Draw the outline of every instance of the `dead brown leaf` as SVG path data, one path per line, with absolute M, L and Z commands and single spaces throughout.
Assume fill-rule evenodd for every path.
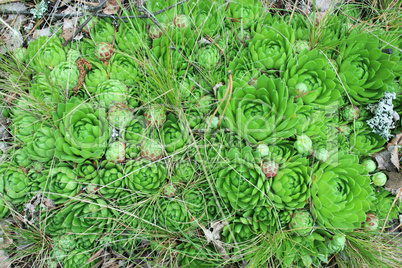
M 222 258 L 227 259 L 231 258 L 228 255 L 223 243 L 220 239 L 220 233 L 224 227 L 228 224 L 226 221 L 217 221 L 212 223 L 211 222 L 210 228 L 206 229 L 204 226 L 200 225 L 204 233 L 206 239 L 208 243 L 212 242 L 214 245 L 216 250 L 221 254 Z M 212 231 L 209 230 L 213 229 L 212 230 Z
M 402 174 L 401 174 L 397 172 L 386 172 L 388 179 L 385 185 L 384 186 L 385 190 L 389 191 L 390 192 L 395 196 L 402 187 Z
M 391 149 L 390 154 L 391 152 L 391 163 L 397 168 L 398 172 L 400 167 L 399 162 L 398 150 L 399 151 L 398 145 L 392 145 L 392 146 L 388 148 L 388 150 Z
M 112 14 L 117 14 L 120 9 L 120 7 L 124 2 L 124 0 L 108 0 L 103 10 L 103 13 L 105 14 L 114 15 Z
M 394 165 L 391 161 L 391 151 L 387 150 L 389 149 L 384 149 L 383 151 L 373 154 L 373 156 L 377 162 L 378 166 L 378 169 L 383 170 L 391 171 L 395 171 L 396 170 Z
M 65 18 L 63 22 L 62 38 L 66 41 L 70 39 L 73 35 L 77 28 L 78 24 L 78 17 L 74 17 L 70 19 L 66 18 Z M 74 14 L 78 12 L 73 8 L 70 6 L 64 11 L 62 12 L 65 14 Z M 81 39 L 82 38 L 82 34 L 78 34 L 74 39 L 77 40 Z

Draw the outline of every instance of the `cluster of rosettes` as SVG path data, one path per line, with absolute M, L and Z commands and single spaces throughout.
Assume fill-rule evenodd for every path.
M 183 242 L 216 222 L 226 222 L 220 237 L 229 246 L 227 253 L 232 255 L 253 239 L 280 234 L 287 229 L 291 239 L 278 242 L 278 256 L 288 266 L 319 266 L 347 246 L 345 233 L 362 228 L 374 231 L 383 223 L 392 204 L 392 198 L 382 188 L 386 180 L 381 172 L 374 174 L 371 181 L 368 174 L 376 171 L 375 163 L 362 159 L 382 149 L 393 126 L 392 99 L 401 92 L 386 93 L 389 83 L 402 74 L 400 55 L 383 53 L 379 41 L 367 33 L 341 26 L 349 21 L 344 15 L 336 16 L 331 26 L 323 29 L 322 35 L 334 40 L 314 43 L 308 36 L 310 30 L 303 16 L 295 14 L 290 25 L 288 16 L 271 15 L 258 0 L 224 1 L 189 1 L 169 9 L 176 2 L 149 0 L 146 4 L 147 12 L 166 10 L 157 16 L 158 24 L 137 18 L 116 28 L 110 20 L 98 20 L 89 33 L 90 37 L 64 48 L 57 36 L 40 38 L 30 43 L 23 59 L 34 72 L 28 97 L 20 96 L 12 112 L 10 130 L 16 143 L 6 163 L 0 164 L 0 216 L 7 217 L 13 211 L 22 212 L 27 201 L 38 193 L 54 201 L 58 208 L 43 214 L 44 232 L 52 237 L 56 256 L 67 265 L 88 266 L 89 251 L 104 243 L 123 254 L 133 254 L 144 239 L 151 241 L 151 250 L 160 247 L 151 234 L 161 237 L 175 236 L 174 245 L 180 266 L 218 267 L 224 262 L 213 246 L 199 237 L 192 243 Z M 41 112 L 35 111 L 29 103 L 32 98 L 46 108 Z M 396 217 L 399 208 L 394 206 L 389 215 Z M 370 104 L 375 118 L 363 108 Z M 300 254 L 287 254 L 295 246 Z M 78 64 L 80 58 L 88 62 L 85 66 Z M 124 15 L 138 14 L 133 10 Z

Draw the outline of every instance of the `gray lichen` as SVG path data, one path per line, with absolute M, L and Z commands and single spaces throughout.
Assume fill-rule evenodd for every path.
M 393 135 L 390 134 L 390 130 L 395 128 L 395 113 L 396 113 L 393 109 L 393 105 L 392 100 L 396 98 L 395 93 L 386 92 L 383 97 L 379 100 L 378 104 L 372 104 L 368 105 L 367 109 L 373 113 L 374 117 L 366 121 L 368 125 L 372 128 L 372 132 L 378 134 L 384 138 L 384 139 L 389 140 Z

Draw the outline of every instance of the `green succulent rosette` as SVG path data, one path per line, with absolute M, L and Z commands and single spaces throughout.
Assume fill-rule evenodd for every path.
M 43 36 L 30 43 L 29 44 L 27 49 L 29 61 L 28 64 L 33 68 L 36 73 L 40 73 L 49 74 L 53 68 L 54 68 L 59 64 L 66 61 L 66 55 L 65 51 L 62 46 L 61 40 L 57 36 L 49 37 Z
M 107 116 L 108 122 L 109 120 L 110 125 L 118 129 L 125 129 L 127 125 L 131 120 L 133 118 L 133 114 L 131 109 L 127 106 L 123 104 L 117 104 L 109 109 Z
M 104 82 L 98 85 L 96 92 L 97 93 L 95 97 L 101 106 L 107 109 L 110 108 L 118 103 L 122 103 L 125 104 L 127 100 L 128 92 L 129 94 L 128 89 L 126 85 L 120 81 L 118 80 L 112 80 L 112 79 Z
M 262 2 L 255 0 L 241 0 L 234 2 L 229 2 L 226 11 L 226 17 L 229 21 L 233 22 L 234 25 L 239 28 L 246 29 L 250 28 L 259 18 L 263 16 L 264 11 L 262 7 Z
M 57 87 L 61 90 L 67 91 L 67 95 L 65 92 L 64 94 L 68 96 L 71 92 L 75 86 L 77 86 L 78 81 L 79 77 L 79 71 L 74 60 L 74 62 L 64 62 L 57 65 L 50 73 L 50 81 L 52 81 L 53 86 Z
M 110 44 L 112 44 L 114 39 L 115 32 L 115 28 L 114 27 L 109 19 L 102 19 L 97 22 L 94 26 L 90 33 L 91 37 L 95 44 L 98 44 L 102 42 L 106 42 Z
M 100 159 L 105 153 L 107 146 L 107 141 L 109 138 L 109 126 L 106 119 L 105 109 L 96 109 L 91 103 L 84 103 L 80 100 L 74 97 L 66 103 L 61 103 L 59 104 L 56 112 L 53 112 L 53 119 L 58 128 L 55 132 L 56 144 L 55 156 L 61 160 L 81 163 L 88 159 Z
M 61 228 L 63 228 L 68 232 L 80 233 L 80 234 L 84 233 L 93 238 L 91 239 L 96 239 L 97 235 L 106 232 L 111 228 L 113 224 L 112 220 L 115 216 L 114 211 L 110 209 L 107 202 L 102 199 L 95 197 L 91 198 L 87 198 L 83 199 L 79 202 L 71 201 L 64 206 L 57 214 L 63 217 L 62 221 L 58 223 L 61 224 Z
M 222 261 L 216 257 L 216 252 L 212 246 L 207 244 L 207 242 L 198 238 L 196 239 L 191 239 L 191 241 L 183 241 L 178 245 L 177 245 L 175 249 L 178 253 L 177 260 L 178 258 L 178 263 L 180 267 L 187 268 L 194 267 L 207 268 L 222 267 Z
M 188 182 L 191 181 L 197 176 L 198 172 L 197 163 L 192 161 L 189 159 L 183 159 L 185 160 L 181 160 L 177 161 L 173 169 L 173 173 L 175 178 L 175 180 Z
M 241 81 L 246 84 L 255 85 L 256 81 L 261 75 L 260 68 L 257 68 L 258 63 L 255 63 L 251 58 L 251 52 L 247 49 L 243 49 L 239 51 L 238 56 L 234 60 L 229 63 L 228 69 L 232 72 L 234 81 L 238 80 L 241 85 Z
M 189 227 L 189 222 L 190 220 L 189 215 L 183 203 L 179 201 L 172 199 L 161 199 L 159 203 L 158 219 L 158 223 L 161 227 L 173 232 L 180 231 Z
M 83 251 L 82 249 L 77 249 L 70 252 L 69 252 L 67 257 L 65 259 L 63 265 L 63 267 L 68 268 L 89 268 L 96 264 L 97 260 L 92 261 L 90 262 L 86 261 L 89 260 L 94 254 L 94 252 Z
M 311 169 L 308 160 L 305 158 L 297 156 L 293 156 L 286 160 L 284 158 L 279 164 L 279 170 L 276 176 L 270 179 L 269 180 L 269 188 L 267 195 L 270 201 L 278 209 L 285 209 L 290 210 L 301 209 L 308 203 L 310 196 L 310 177 Z
M 132 55 L 138 55 L 141 51 L 147 47 L 146 38 L 145 32 L 137 31 L 141 26 L 138 24 L 142 24 L 140 19 L 134 20 L 134 25 L 121 24 L 119 27 L 119 31 L 116 33 L 116 37 L 117 49 L 125 53 Z
M 126 142 L 126 158 L 128 159 L 132 158 L 136 158 L 140 152 L 141 148 L 141 144 L 145 134 L 146 134 L 146 125 L 145 120 L 143 116 L 136 116 L 128 122 L 126 129 L 121 132 L 122 139 L 123 138 Z
M 42 124 L 34 135 L 33 140 L 27 144 L 27 153 L 30 159 L 39 161 L 45 163 L 49 161 L 54 157 L 56 145 L 55 130 L 56 130 L 53 126 L 46 124 Z
M 22 169 L 12 165 L 4 161 L 0 166 L 0 192 L 5 201 L 11 202 L 14 205 L 18 206 L 23 203 L 27 200 L 31 190 L 31 183 L 29 178 L 27 174 Z
M 339 55 L 336 60 L 339 67 L 339 75 L 346 90 L 353 103 L 362 105 L 375 102 L 382 97 L 387 88 L 387 84 L 395 78 L 392 72 L 395 65 L 390 59 L 390 55 L 382 52 L 379 48 L 379 39 L 368 33 L 358 33 L 358 31 L 353 31 L 343 43 L 339 46 Z
M 125 183 L 128 189 L 134 190 L 139 192 L 148 193 L 154 193 L 158 191 L 165 181 L 166 171 L 163 163 L 157 162 L 152 162 L 143 158 L 142 160 L 136 161 L 132 160 L 127 162 L 124 168 L 125 176 Z
M 366 219 L 366 214 L 372 206 L 371 200 L 369 198 L 373 190 L 370 185 L 370 179 L 367 174 L 363 166 L 358 163 L 359 161 L 357 155 L 340 154 L 331 156 L 331 160 L 320 164 L 318 169 L 314 172 L 312 177 L 311 194 L 312 197 L 311 202 L 312 207 L 311 211 L 313 216 L 321 227 L 332 227 L 344 230 L 352 230 L 360 227 L 362 222 Z
M 294 233 L 299 236 L 306 236 L 310 234 L 314 227 L 315 223 L 309 212 L 305 210 L 299 210 L 292 214 L 290 224 L 289 222 L 289 227 L 293 233 Z
M 51 81 L 49 76 L 42 74 L 38 74 L 33 76 L 33 83 L 31 84 L 31 88 L 29 89 L 29 93 L 39 102 L 44 102 L 44 104 L 53 106 L 55 104 L 53 103 L 63 102 L 65 101 L 66 95 L 64 91 L 64 95 L 58 87 L 55 87 L 51 86 Z
M 206 192 L 201 189 L 202 188 L 196 187 L 191 187 L 190 189 L 186 189 L 184 193 L 183 194 L 183 202 L 191 222 L 194 222 L 197 226 L 197 223 L 205 222 L 206 221 L 207 211 L 206 207 L 207 207 L 206 201 L 208 197 Z
M 254 238 L 256 236 L 252 229 L 252 219 L 248 217 L 236 217 L 225 226 L 222 231 L 222 237 L 224 242 L 230 244 L 232 244 L 244 242 Z M 230 231 L 230 230 L 230 228 L 233 234 L 233 236 Z
M 171 113 L 167 115 L 166 121 L 162 127 L 162 140 L 164 144 L 164 148 L 168 154 L 174 154 L 178 152 L 183 150 L 188 142 L 189 138 L 189 133 L 187 127 L 181 122 L 179 118 Z
M 386 142 L 387 141 L 377 134 L 371 133 L 373 132 L 364 131 L 362 132 L 354 133 L 352 132 L 349 137 L 349 144 L 350 152 L 353 153 L 364 156 L 368 156 L 373 154 L 382 150 Z
M 253 210 L 252 210 L 245 212 L 244 216 L 248 216 L 248 217 L 252 216 L 252 228 L 254 232 L 259 233 L 259 232 L 268 233 L 274 234 L 280 227 L 279 227 L 280 222 L 279 219 L 279 215 L 278 212 L 280 211 L 275 209 L 277 208 L 265 206 L 258 206 Z M 283 226 L 284 225 L 280 225 L 282 228 Z
M 103 161 L 100 166 L 99 175 L 94 178 L 91 182 L 90 189 L 94 188 L 93 190 L 98 192 L 105 198 L 109 200 L 112 199 L 118 199 L 122 190 L 125 186 L 125 182 L 124 173 L 123 169 L 121 165 L 106 161 Z
M 379 187 L 377 191 L 374 192 L 373 206 L 370 210 L 369 212 L 377 216 L 379 220 L 379 226 L 383 226 L 386 218 L 388 217 L 388 221 L 394 220 L 392 219 L 397 219 L 402 210 L 402 206 L 401 205 L 397 203 L 393 204 L 394 202 L 395 197 L 389 192 L 385 190 L 381 187 Z
M 216 35 L 219 31 L 224 23 L 224 13 L 219 10 L 225 3 L 221 0 L 218 1 L 206 1 L 202 2 L 194 1 L 189 1 L 187 6 L 188 10 L 185 14 L 190 14 L 191 19 L 190 19 L 193 24 L 194 29 L 202 35 L 204 36 L 206 35 L 212 37 Z
M 267 201 L 266 196 L 268 185 L 265 176 L 260 167 L 254 164 L 251 153 L 252 149 L 249 147 L 244 147 L 241 151 L 235 147 L 229 154 L 228 157 L 229 161 L 225 161 L 219 165 L 213 171 L 213 176 L 216 181 L 216 187 L 222 199 L 226 202 L 230 204 L 233 209 L 252 209 L 258 205 L 262 205 Z
M 125 161 L 126 155 L 126 146 L 124 142 L 120 141 L 116 141 L 114 142 L 110 142 L 105 154 L 106 160 L 106 161 L 114 163 L 121 163 Z
M 29 157 L 29 154 L 26 146 L 25 146 L 13 151 L 13 155 L 12 153 L 11 158 L 12 163 L 19 167 L 22 167 L 27 168 L 31 166 L 32 161 Z
M 257 68 L 273 73 L 277 71 L 285 71 L 286 64 L 289 58 L 293 54 L 292 45 L 295 41 L 295 36 L 291 27 L 287 23 L 281 22 L 275 22 L 272 26 L 266 27 L 262 27 L 253 37 L 249 42 L 249 51 L 254 64 Z
M 108 67 L 109 71 L 110 79 L 118 80 L 122 82 L 128 86 L 134 86 L 139 81 L 141 74 L 140 69 L 139 71 L 138 65 L 133 58 L 127 56 L 122 54 L 114 54 L 110 60 Z
M 33 140 L 34 135 L 40 127 L 41 123 L 41 120 L 34 116 L 29 114 L 14 116 L 16 115 L 12 114 L 12 123 L 9 127 L 11 133 L 18 143 L 19 142 L 28 143 Z
M 95 95 L 97 90 L 98 85 L 103 83 L 109 80 L 110 76 L 108 71 L 100 65 L 101 64 L 97 65 L 96 64 L 92 67 L 98 67 L 96 68 L 92 68 L 85 76 L 85 86 L 89 93 Z
M 169 37 L 163 34 L 160 38 L 153 40 L 153 46 L 151 50 L 158 64 L 162 67 L 167 69 L 169 73 L 175 73 L 175 75 L 183 76 L 188 72 L 192 70 L 192 66 L 189 62 L 193 61 L 193 51 L 195 44 L 196 39 L 195 34 L 190 28 L 183 29 L 175 28 L 168 31 Z
M 211 71 L 215 69 L 220 61 L 220 52 L 218 48 L 214 45 L 210 45 L 208 46 L 200 49 L 198 52 L 196 59 L 198 65 L 207 71 Z
M 233 94 L 231 97 L 222 121 L 223 126 L 228 128 L 233 131 L 252 144 L 256 144 L 261 142 L 268 143 L 272 143 L 280 139 L 285 139 L 293 135 L 296 131 L 295 127 L 299 120 L 296 116 L 299 106 L 294 102 L 287 89 L 284 83 L 278 79 L 273 80 L 264 75 L 258 78 L 256 86 L 240 85 L 234 82 L 233 87 Z M 225 93 L 222 86 L 218 92 L 218 100 L 226 102 L 223 97 Z M 220 112 L 223 113 L 224 105 L 221 105 Z
M 287 64 L 287 68 L 282 76 L 288 87 L 292 95 L 303 100 L 303 103 L 320 107 L 337 106 L 342 103 L 341 94 L 343 91 L 337 81 L 336 74 L 334 70 L 329 63 L 325 55 L 321 54 L 317 48 L 310 51 L 306 50 L 303 51 L 295 57 L 290 59 Z M 300 92 L 300 84 L 304 84 L 307 88 L 306 92 Z
M 299 123 L 296 127 L 297 131 L 297 136 L 304 134 L 311 138 L 312 142 L 317 142 L 321 141 L 332 140 L 336 138 L 335 135 L 331 136 L 328 130 L 328 125 L 330 122 L 331 118 L 327 115 L 328 111 L 324 109 L 314 109 L 311 105 L 306 105 L 300 110 L 304 110 L 302 112 L 298 113 L 297 117 L 299 117 Z
M 54 201 L 55 204 L 59 204 L 63 203 L 76 196 L 81 190 L 81 186 L 79 181 L 78 176 L 73 168 L 64 164 L 60 164 L 44 172 L 44 178 L 41 179 L 42 181 L 39 186 L 48 198 Z
M 84 182 L 88 182 L 98 176 L 98 174 L 99 164 L 97 160 L 85 160 L 85 161 L 77 165 L 75 171 L 79 177 L 79 180 Z

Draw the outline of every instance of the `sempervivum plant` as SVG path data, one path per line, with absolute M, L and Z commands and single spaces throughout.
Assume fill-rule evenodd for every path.
M 94 51 L 95 55 L 95 57 L 104 62 L 109 61 L 113 54 L 114 49 L 113 49 L 112 45 L 106 42 L 101 42 L 96 46 Z
M 219 30 L 222 27 L 224 18 L 224 13 L 219 10 L 223 4 L 223 0 L 217 1 L 206 1 L 200 2 L 194 1 L 190 2 L 188 6 L 189 10 L 189 14 L 193 18 L 189 20 L 195 25 L 193 25 L 196 30 L 203 35 L 207 35 L 213 37 Z
M 74 60 L 74 62 L 64 62 L 59 64 L 51 71 L 50 76 L 50 81 L 51 79 L 53 85 L 61 90 L 67 91 L 67 92 L 66 96 L 77 84 L 79 76 L 79 71 Z
M 293 53 L 291 44 L 294 43 L 295 36 L 291 28 L 285 23 L 281 23 L 277 22 L 271 26 L 262 28 L 254 35 L 252 40 L 250 40 L 249 49 L 251 57 L 253 60 L 256 67 L 261 68 L 266 71 L 285 70 L 286 63 L 288 59 Z
M 56 157 L 62 160 L 72 161 L 78 163 L 84 162 L 87 159 L 100 159 L 104 154 L 107 147 L 107 142 L 109 138 L 109 126 L 105 117 L 106 114 L 104 109 L 96 109 L 92 104 L 84 103 L 80 100 L 73 97 L 66 103 L 60 103 L 56 112 L 53 113 L 53 119 L 58 128 L 55 132 L 56 142 L 56 148 L 55 153 Z
M 94 26 L 90 33 L 91 35 L 91 39 L 97 44 L 101 43 L 102 42 L 106 42 L 110 44 L 112 44 L 114 39 L 115 31 L 114 27 L 110 21 L 110 20 L 106 19 L 102 19 L 97 22 Z
M 292 218 L 289 224 L 289 227 L 296 235 L 301 236 L 305 236 L 309 234 L 313 229 L 315 223 L 309 212 L 304 210 L 299 210 L 301 211 L 296 211 L 292 216 Z
M 124 179 L 126 184 L 129 189 L 145 193 L 154 193 L 158 191 L 163 184 L 165 179 L 166 174 L 166 170 L 163 163 L 155 162 L 151 162 L 148 160 L 142 160 L 138 161 L 131 161 L 127 162 L 124 168 L 124 171 L 126 175 Z
M 132 59 L 124 55 L 120 54 L 114 54 L 110 61 L 109 67 L 110 78 L 118 80 L 124 83 L 128 86 L 134 86 L 139 80 L 141 74 L 138 68 L 138 64 Z
M 233 88 L 233 94 L 230 100 L 224 115 L 223 125 L 238 134 L 249 142 L 255 144 L 260 142 L 271 143 L 275 142 L 279 138 L 285 139 L 296 133 L 295 127 L 298 121 L 296 114 L 299 108 L 298 106 L 289 95 L 288 89 L 282 81 L 278 79 L 273 80 L 263 75 L 257 79 L 256 86 L 242 85 L 234 83 Z M 224 101 L 225 90 L 221 86 L 218 93 L 218 99 Z M 220 110 L 223 114 L 224 105 L 220 105 Z
M 60 164 L 43 173 L 45 174 L 40 185 L 42 191 L 44 191 L 46 196 L 55 202 L 55 204 L 60 204 L 65 202 L 79 193 L 81 189 L 76 172 L 71 166 L 64 164 Z
M 142 141 L 141 146 L 141 157 L 145 159 L 147 159 L 151 161 L 155 161 L 162 158 L 163 154 L 163 148 L 162 144 L 158 141 L 154 139 L 151 139 L 147 138 Z
M 252 158 L 249 152 L 253 150 L 249 147 L 244 147 L 241 151 L 235 148 L 233 150 L 229 155 L 229 161 L 230 165 L 223 163 L 216 168 L 213 173 L 216 180 L 216 187 L 222 199 L 230 204 L 235 209 L 251 209 L 266 202 L 265 194 L 268 189 L 268 183 L 265 175 L 259 166 L 253 163 L 253 159 L 248 159 L 248 161 L 244 158 Z
M 218 48 L 214 45 L 210 45 L 199 50 L 197 55 L 196 60 L 200 67 L 204 68 L 207 71 L 211 71 L 216 68 L 220 60 L 220 52 Z
M 379 39 L 368 33 L 360 33 L 355 30 L 348 37 L 339 47 L 339 55 L 336 60 L 339 66 L 339 75 L 350 97 L 355 104 L 364 104 L 373 103 L 382 97 L 387 88 L 387 84 L 395 78 L 391 70 L 396 66 L 390 60 L 390 55 L 381 52 L 379 48 Z
M 117 129 L 122 129 L 124 130 L 133 117 L 132 112 L 128 106 L 124 104 L 118 103 L 118 104 L 112 107 L 108 110 L 107 118 L 110 124 L 111 125 Z
M 274 209 L 276 208 L 265 206 L 258 206 L 252 211 L 252 215 L 253 219 L 252 224 L 254 232 L 264 232 L 264 233 L 268 232 L 273 234 L 274 233 L 279 229 L 279 226 L 284 227 L 278 219 L 279 217 L 279 213 L 278 215 L 279 210 Z
M 140 19 L 136 20 L 133 28 L 131 25 L 123 24 L 120 25 L 119 30 L 116 34 L 117 48 L 121 51 L 132 55 L 138 53 L 147 46 L 145 41 L 146 39 L 144 31 L 139 31 L 138 28 L 142 28 L 141 26 L 143 20 Z
M 33 140 L 27 144 L 27 151 L 29 155 L 29 158 L 33 160 L 37 160 L 45 163 L 51 160 L 54 156 L 56 145 L 55 146 L 56 141 L 54 133 L 56 129 L 52 126 L 47 124 L 42 124 L 34 135 Z
M 316 105 L 320 107 L 324 107 L 330 105 L 338 105 L 341 101 L 341 88 L 336 79 L 336 73 L 328 62 L 328 59 L 316 49 L 310 50 L 312 51 L 306 50 L 303 51 L 295 57 L 290 59 L 287 64 L 287 69 L 282 76 L 286 83 L 292 95 L 302 99 L 305 104 Z M 303 86 L 307 90 L 300 90 Z
M 128 89 L 126 85 L 122 82 L 118 80 L 115 80 L 111 79 L 102 83 L 97 86 L 96 93 L 95 97 L 101 106 L 105 108 L 110 108 L 118 103 L 122 103 L 125 104 L 127 99 L 128 93 Z
M 185 208 L 183 203 L 178 201 L 174 199 L 160 199 L 159 206 L 158 218 L 158 222 L 162 227 L 167 229 L 171 231 L 180 231 L 188 227 L 189 215 Z
M 318 170 L 313 173 L 311 191 L 312 201 L 312 214 L 321 227 L 331 227 L 340 228 L 344 230 L 352 230 L 360 227 L 361 222 L 365 221 L 366 213 L 372 205 L 369 197 L 373 191 L 370 185 L 370 177 L 364 176 L 366 172 L 363 166 L 358 163 L 358 157 L 355 155 L 346 155 L 341 153 L 332 156 L 330 160 L 324 163 L 320 163 Z
M 277 209 L 285 209 L 291 210 L 303 208 L 307 203 L 310 197 L 310 191 L 309 186 L 311 169 L 308 164 L 308 159 L 297 156 L 295 156 L 288 159 L 283 159 L 287 161 L 280 164 L 281 167 L 276 176 L 268 180 L 269 184 L 269 190 L 267 194 L 270 199 Z
M 251 219 L 250 218 L 242 217 L 236 217 L 227 225 L 223 228 L 222 233 L 223 240 L 227 243 L 232 244 L 246 241 L 251 239 L 255 236 L 252 227 Z M 234 235 L 232 235 L 229 229 L 230 227 Z
M 148 107 L 144 113 L 145 123 L 146 121 L 147 126 L 152 127 L 160 128 L 166 121 L 166 110 L 164 107 L 160 106 L 150 106 L 152 107 Z
M 174 114 L 170 113 L 167 117 L 166 121 L 162 127 L 162 138 L 164 145 L 164 147 L 167 153 L 174 153 L 179 151 L 183 148 L 185 148 L 185 146 L 188 142 L 189 137 L 189 133 L 187 128 Z
M 124 142 L 120 141 L 114 141 L 116 142 L 109 143 L 105 156 L 107 161 L 114 163 L 121 163 L 125 161 L 126 153 L 126 146 Z
M 183 197 L 184 205 L 189 214 L 190 220 L 192 222 L 198 223 L 202 222 L 202 219 L 205 223 L 206 215 L 207 215 L 206 194 L 200 187 L 190 187 L 192 188 L 186 190 L 183 194 Z
M 49 74 L 52 69 L 59 64 L 66 61 L 66 55 L 65 51 L 62 46 L 61 41 L 58 37 L 54 36 L 50 38 L 45 36 L 43 36 L 31 42 L 28 46 L 28 57 L 33 63 L 29 65 L 38 73 L 43 72 L 41 73 Z
M 207 245 L 206 241 L 202 241 L 201 239 L 197 238 L 191 240 L 191 244 L 189 241 L 184 241 L 177 246 L 176 249 L 178 253 L 178 262 L 181 267 L 185 268 L 196 267 L 205 268 L 218 267 L 222 267 L 222 261 L 216 258 L 215 257 L 216 252 L 211 245 Z
M 100 192 L 104 198 L 108 199 L 112 198 L 117 200 L 120 194 L 120 193 L 124 187 L 125 183 L 122 165 L 105 161 L 100 165 L 99 175 L 94 178 L 91 182 L 92 183 L 91 190 Z
M 249 28 L 263 15 L 262 2 L 255 0 L 239 0 L 241 1 L 232 2 L 228 3 L 228 6 L 226 10 L 227 14 L 227 19 L 234 23 L 237 27 L 241 27 L 247 29 Z
M 0 166 L 0 192 L 4 198 L 4 200 L 12 203 L 13 204 L 18 206 L 28 199 L 28 195 L 30 192 L 31 185 L 30 180 L 27 174 L 22 169 L 4 162 Z
M 85 161 L 77 165 L 77 167 L 75 170 L 81 181 L 86 182 L 88 182 L 98 176 L 98 168 L 99 164 L 98 161 L 94 160 L 85 160 Z
M 106 69 L 102 67 L 102 65 L 94 63 L 93 66 L 96 66 L 96 68 L 92 68 L 85 76 L 85 84 L 86 88 L 90 94 L 96 94 L 96 90 L 98 85 L 108 80 L 109 80 L 109 74 Z

